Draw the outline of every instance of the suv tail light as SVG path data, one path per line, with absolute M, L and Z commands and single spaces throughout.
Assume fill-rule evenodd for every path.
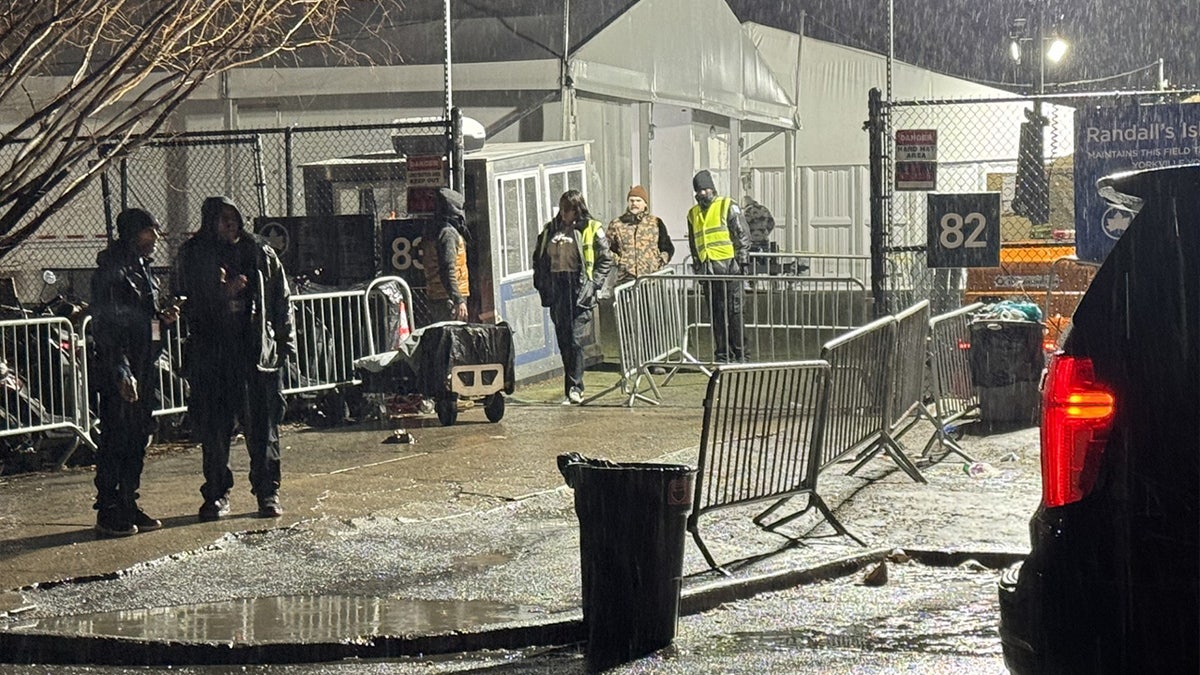
M 1112 423 L 1115 407 L 1115 398 L 1112 392 L 1101 383 L 1096 382 L 1091 359 L 1066 355 L 1060 352 L 1051 357 L 1043 387 L 1043 401 L 1041 435 L 1041 455 L 1044 505 L 1050 507 L 1060 506 L 1079 501 L 1092 490 L 1099 470 L 1101 457 Z

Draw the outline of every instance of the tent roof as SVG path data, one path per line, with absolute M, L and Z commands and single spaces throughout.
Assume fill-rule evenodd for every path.
M 564 0 L 463 0 L 454 3 L 451 10 L 452 60 L 457 63 L 473 63 L 561 58 L 563 51 Z M 444 0 L 405 0 L 403 9 L 386 18 L 380 27 L 378 17 L 369 16 L 378 10 L 376 3 L 352 3 L 353 10 L 342 21 L 339 33 L 351 41 L 355 49 L 371 57 L 375 64 L 412 65 L 442 63 L 444 54 L 442 35 Z M 579 48 L 638 0 L 578 0 L 569 4 L 569 32 L 572 51 Z M 364 25 L 373 27 L 369 34 L 360 34 Z M 307 60 L 303 65 L 321 65 Z
M 724 0 L 641 0 L 577 49 L 572 60 L 572 76 L 576 89 L 624 99 L 676 104 L 775 127 L 795 128 L 795 104 Z M 663 39 L 663 26 L 670 26 L 675 39 Z
M 776 127 L 793 127 L 794 104 L 724 0 L 590 0 L 570 4 L 571 77 L 577 90 L 623 99 L 671 103 Z M 458 71 L 468 64 L 556 61 L 562 57 L 564 0 L 472 0 L 456 4 L 452 12 L 452 59 Z M 435 65 L 443 61 L 442 35 L 442 1 L 410 0 L 399 19 L 388 24 L 373 42 L 391 45 L 404 65 Z M 671 26 L 676 39 L 663 39 L 662 26 Z M 541 86 L 557 87 L 557 82 L 543 82 Z

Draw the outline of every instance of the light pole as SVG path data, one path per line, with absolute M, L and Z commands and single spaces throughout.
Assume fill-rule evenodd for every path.
M 1057 35 L 1057 28 L 1047 33 L 1045 16 L 1046 0 L 1036 0 L 1036 5 L 1027 17 L 1016 17 L 1011 21 L 1009 30 L 1010 42 L 1010 54 L 1014 62 L 1014 84 L 1019 83 L 1020 66 L 1024 61 L 1025 43 L 1031 43 L 1036 51 L 1033 76 L 1033 94 L 1044 95 L 1045 89 L 1046 60 L 1056 64 L 1064 57 L 1069 48 L 1069 44 Z

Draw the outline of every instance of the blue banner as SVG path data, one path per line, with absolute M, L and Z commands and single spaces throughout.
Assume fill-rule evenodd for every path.
M 1081 260 L 1101 262 L 1133 218 L 1130 212 L 1110 205 L 1097 194 L 1096 183 L 1102 177 L 1116 172 L 1200 162 L 1200 104 L 1172 103 L 1141 106 L 1133 104 L 1121 107 L 1085 107 L 1077 109 L 1075 115 L 1076 138 L 1074 168 L 1075 192 L 1076 253 Z

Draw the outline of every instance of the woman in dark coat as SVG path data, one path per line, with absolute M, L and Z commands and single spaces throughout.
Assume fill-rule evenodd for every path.
M 540 295 L 543 306 L 549 308 L 563 362 L 565 403 L 580 404 L 583 400 L 583 341 L 588 334 L 599 290 L 607 277 L 612 263 L 607 239 L 602 224 L 591 216 L 581 193 L 577 190 L 569 190 L 560 197 L 558 213 L 544 228 L 538 238 L 533 258 L 534 284 Z

